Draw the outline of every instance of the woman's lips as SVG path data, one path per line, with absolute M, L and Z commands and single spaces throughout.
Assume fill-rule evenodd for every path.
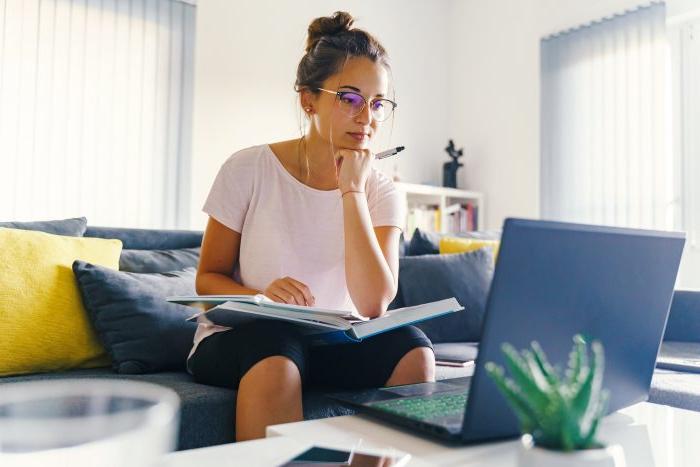
M 366 134 L 362 133 L 354 133 L 348 132 L 347 134 L 349 135 L 358 141 L 364 141 L 364 140 L 369 138 L 370 137 Z

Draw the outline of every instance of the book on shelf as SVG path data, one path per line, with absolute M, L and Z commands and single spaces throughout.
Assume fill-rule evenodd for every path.
M 479 229 L 478 215 L 478 207 L 473 202 L 456 203 L 452 204 L 446 207 L 442 213 L 437 205 L 415 205 L 408 208 L 406 223 L 406 235 L 410 236 L 417 227 L 423 231 L 445 232 L 459 234 L 457 233 L 476 231 Z M 444 216 L 445 225 L 440 225 Z
M 464 310 L 454 297 L 415 306 L 400 308 L 388 311 L 378 318 L 368 319 L 360 316 L 349 310 L 339 310 L 288 304 L 274 302 L 263 294 L 256 295 L 209 295 L 175 296 L 165 298 L 169 302 L 196 307 L 200 310 L 186 319 L 195 320 L 202 315 L 213 324 L 232 327 L 257 319 L 271 319 L 292 322 L 298 325 L 304 334 L 310 335 L 312 344 L 327 344 L 347 342 L 358 342 L 366 338 L 400 327 L 431 319 L 440 316 Z

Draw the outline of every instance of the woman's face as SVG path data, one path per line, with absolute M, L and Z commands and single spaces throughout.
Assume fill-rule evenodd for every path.
M 338 148 L 353 149 L 364 149 L 368 147 L 370 142 L 381 124 L 375 119 L 370 110 L 369 105 L 365 104 L 361 111 L 356 116 L 350 116 L 351 111 L 347 99 L 344 104 L 336 95 L 320 90 L 318 95 L 312 97 L 313 113 L 311 123 L 321 139 Z M 388 73 L 384 66 L 364 57 L 355 57 L 348 60 L 340 72 L 329 77 L 323 84 L 323 88 L 334 92 L 339 91 L 352 91 L 363 96 L 367 103 L 378 97 L 388 98 Z

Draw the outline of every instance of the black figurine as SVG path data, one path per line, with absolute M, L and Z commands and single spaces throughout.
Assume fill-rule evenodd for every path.
M 458 168 L 464 166 L 457 159 L 463 155 L 463 149 L 456 150 L 454 146 L 453 140 L 449 139 L 449 144 L 445 149 L 452 160 L 443 164 L 443 186 L 448 187 L 457 188 L 456 177 Z

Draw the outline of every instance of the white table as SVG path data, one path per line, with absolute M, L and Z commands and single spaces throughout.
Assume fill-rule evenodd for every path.
M 443 465 L 506 467 L 516 466 L 517 441 L 511 441 L 460 447 L 452 447 L 411 433 L 360 415 L 356 415 L 270 426 L 267 431 L 267 439 L 172 453 L 164 457 L 161 467 L 176 467 L 194 465 L 199 467 L 237 465 L 276 465 L 295 456 L 314 444 L 347 449 L 359 445 L 363 448 L 373 450 L 394 449 L 412 454 L 410 466 Z M 621 444 L 624 449 L 628 467 L 696 467 L 700 458 L 700 413 L 648 403 L 641 403 L 607 417 L 601 426 L 598 437 L 604 442 Z
M 195 467 L 258 466 L 277 466 L 295 457 L 314 445 L 314 444 L 287 437 L 276 436 L 271 438 L 223 445 L 171 453 L 165 456 L 155 467 Z M 397 452 L 390 449 L 358 449 L 358 452 L 366 451 L 376 454 L 390 454 Z M 422 464 L 411 462 L 411 466 L 419 466 Z

